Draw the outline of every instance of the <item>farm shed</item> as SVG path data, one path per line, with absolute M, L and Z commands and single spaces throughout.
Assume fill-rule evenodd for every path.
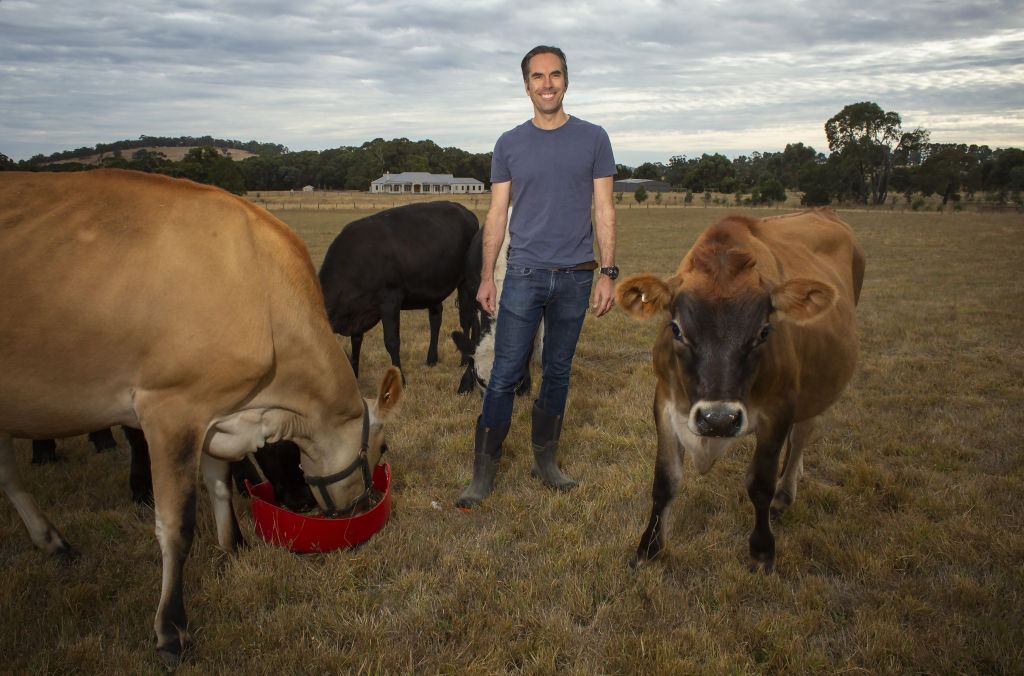
M 632 193 L 642 186 L 649 192 L 668 192 L 670 189 L 670 185 L 664 182 L 648 179 L 622 179 L 614 181 L 613 188 L 613 192 L 627 192 Z
M 450 193 L 468 194 L 484 192 L 484 184 L 477 179 L 469 178 L 457 178 L 450 174 L 434 174 L 423 172 L 403 172 L 399 174 L 386 173 L 371 183 L 371 193 L 430 193 L 435 194 Z

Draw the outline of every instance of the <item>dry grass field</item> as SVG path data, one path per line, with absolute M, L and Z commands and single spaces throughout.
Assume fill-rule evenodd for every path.
M 217 551 L 209 504 L 201 494 L 198 533 L 186 571 L 186 597 L 195 643 L 180 673 L 354 673 L 807 674 L 1024 674 L 1024 456 L 1019 436 L 1024 410 L 1024 219 L 1019 215 L 842 212 L 867 252 L 868 270 L 860 307 L 861 361 L 849 390 L 829 413 L 805 456 L 805 472 L 795 504 L 775 528 L 779 558 L 772 576 L 747 572 L 747 539 L 754 517 L 742 484 L 750 440 L 733 449 L 706 477 L 688 472 L 673 511 L 665 555 L 632 573 L 626 567 L 648 518 L 655 446 L 650 349 L 656 325 L 634 321 L 620 311 L 587 320 L 576 361 L 562 445 L 565 472 L 582 483 L 572 493 L 554 493 L 530 478 L 529 399 L 519 399 L 494 495 L 469 515 L 452 507 L 470 477 L 472 429 L 481 404 L 478 395 L 455 396 L 460 372 L 457 353 L 446 338 L 437 367 L 426 369 L 427 312 L 403 314 L 402 346 L 408 384 L 399 419 L 389 429 L 394 505 L 390 522 L 367 543 L 351 551 L 299 556 L 257 540 L 246 498 L 235 503 L 250 547 L 231 557 Z M 30 467 L 28 442 L 17 442 L 26 480 L 53 521 L 82 553 L 69 567 L 36 552 L 8 500 L 0 500 L 0 670 L 21 673 L 157 672 L 151 628 L 161 570 L 151 511 L 129 503 L 126 444 L 120 450 L 96 455 L 81 437 L 60 442 L 61 464 Z M 624 272 L 671 272 L 700 230 L 729 211 L 712 208 L 623 209 L 619 210 L 619 264 Z M 317 266 L 338 229 L 372 207 L 274 210 L 306 239 Z M 387 363 L 379 325 L 364 341 L 360 386 L 372 393 Z M 449 301 L 443 333 L 456 328 L 456 312 Z M 477 198 L 476 213 L 482 218 L 487 198 Z

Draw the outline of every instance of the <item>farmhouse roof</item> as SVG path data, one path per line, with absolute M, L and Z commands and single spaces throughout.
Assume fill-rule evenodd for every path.
M 627 179 L 619 179 L 614 181 L 613 186 L 613 191 L 619 192 L 630 191 L 634 191 L 642 186 L 646 189 L 664 192 L 670 190 L 671 186 L 667 183 L 650 179 L 632 178 Z
M 472 178 L 457 178 L 450 174 L 434 174 L 426 172 L 403 172 L 398 174 L 391 174 L 387 173 L 372 182 L 372 184 L 386 185 L 403 184 L 413 184 L 415 183 L 449 185 L 455 184 L 462 185 L 464 184 L 469 185 L 482 184 L 479 180 Z

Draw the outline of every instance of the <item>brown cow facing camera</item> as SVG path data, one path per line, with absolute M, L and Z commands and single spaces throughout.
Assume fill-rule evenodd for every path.
M 749 540 L 751 570 L 773 570 L 776 546 L 769 517 L 780 515 L 793 501 L 802 468 L 802 452 L 816 419 L 836 401 L 853 374 L 858 350 L 855 310 L 863 281 L 864 255 L 851 230 L 830 207 L 764 219 L 730 216 L 710 226 L 698 239 L 673 275 L 664 280 L 647 273 L 626 278 L 615 291 L 618 304 L 635 318 L 663 317 L 653 348 L 653 364 L 657 379 L 653 406 L 658 440 L 651 516 L 631 565 L 656 557 L 664 547 L 663 524 L 669 504 L 678 493 L 682 479 L 684 454 L 688 453 L 696 470 L 704 475 L 740 437 L 753 433 L 757 442 L 746 476 L 746 488 L 755 510 L 755 525 Z M 784 445 L 787 449 L 779 481 L 779 459 Z

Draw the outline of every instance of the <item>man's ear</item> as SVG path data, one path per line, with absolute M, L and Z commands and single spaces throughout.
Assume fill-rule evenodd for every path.
M 647 319 L 660 312 L 668 312 L 673 295 L 673 291 L 667 283 L 653 274 L 646 273 L 630 276 L 617 285 L 615 294 L 617 304 L 630 315 L 637 319 Z

